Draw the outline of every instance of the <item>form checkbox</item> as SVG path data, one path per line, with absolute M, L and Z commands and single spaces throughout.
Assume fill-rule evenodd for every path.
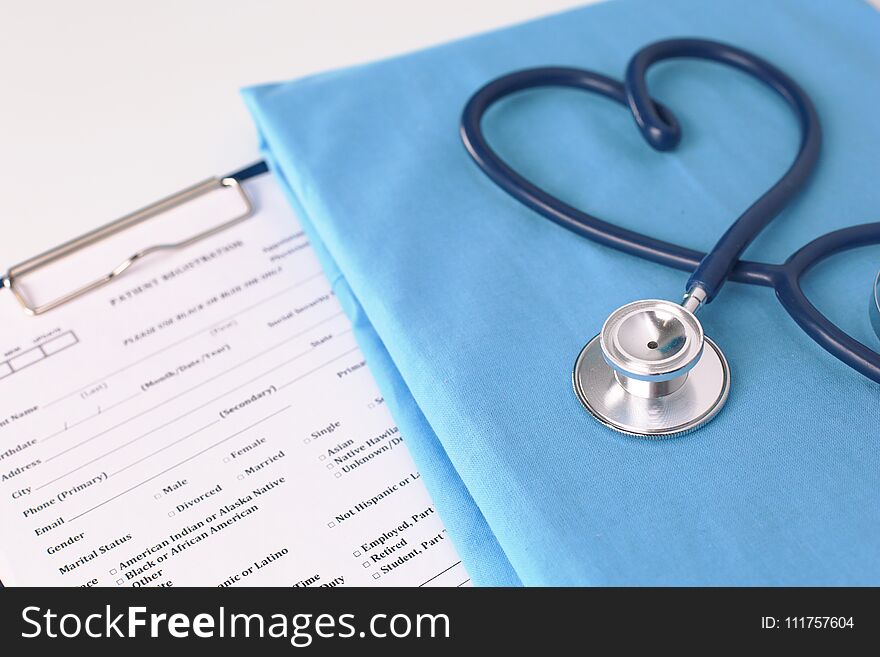
M 175 515 L 175 511 L 171 511 L 167 513 L 169 517 L 173 517 Z
M 18 371 L 46 357 L 42 351 L 38 348 L 32 348 L 10 359 L 8 363 L 14 371 Z
M 223 460 L 224 463 L 228 463 L 230 459 L 228 458 L 230 457 L 224 457 Z
M 353 552 L 353 556 L 356 557 L 362 556 L 361 555 L 361 551 L 359 550 L 357 550 Z
M 309 438 L 305 438 L 303 441 L 304 444 L 309 444 L 311 441 L 311 439 Z
M 117 579 L 116 582 L 117 585 L 121 585 L 124 584 L 124 580 L 120 578 L 121 579 Z
M 327 524 L 328 528 L 332 528 L 335 527 L 335 522 L 332 521 Z
M 161 493 L 156 493 L 154 496 L 155 499 L 160 499 L 161 497 Z
M 332 469 L 334 466 L 334 464 L 330 463 L 326 465 L 327 470 L 328 469 Z
M 321 461 L 322 461 L 326 459 L 326 455 L 322 454 L 317 458 Z
M 372 564 L 368 561 L 366 561 L 362 563 L 362 566 L 365 568 L 369 568 L 371 565 Z
M 45 342 L 41 345 L 43 350 L 47 355 L 51 355 L 77 343 L 77 339 L 74 333 L 70 331 L 68 331 L 52 339 Z
M 373 579 L 379 579 L 381 575 L 380 574 L 379 572 L 376 572 L 372 574 Z
M 343 473 L 337 472 L 333 475 L 337 478 L 341 478 L 342 474 Z
M 117 569 L 114 568 L 109 571 L 110 576 L 111 575 L 115 575 L 117 573 Z
M 237 477 L 238 480 L 242 480 L 244 479 L 244 475 L 240 474 Z

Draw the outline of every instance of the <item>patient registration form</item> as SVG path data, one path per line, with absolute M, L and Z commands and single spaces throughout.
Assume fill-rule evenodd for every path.
M 350 327 L 308 241 L 268 173 L 243 184 L 257 208 L 254 217 L 180 250 L 155 253 L 106 286 L 38 317 L 27 316 L 9 291 L 0 293 L 0 580 L 9 585 L 132 586 L 235 586 L 464 585 L 470 582 L 356 343 Z M 192 232 L 230 212 L 227 191 L 214 199 L 192 204 L 149 222 L 45 273 L 44 288 L 72 288 L 104 271 L 92 271 L 150 244 Z

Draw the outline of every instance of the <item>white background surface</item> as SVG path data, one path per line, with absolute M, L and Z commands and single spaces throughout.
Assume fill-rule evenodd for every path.
M 155 0 L 144 2 L 125 0 L 3 0 L 0 15 L 0 228 L 0 271 L 17 262 L 206 177 L 226 173 L 259 157 L 255 132 L 237 90 L 253 83 L 281 80 L 397 54 L 575 6 L 586 0 L 408 0 Z

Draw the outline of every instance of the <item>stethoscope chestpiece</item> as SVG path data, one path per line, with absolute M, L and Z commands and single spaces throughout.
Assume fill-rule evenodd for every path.
M 576 361 L 573 374 L 574 389 L 581 402 L 590 413 L 606 426 L 623 433 L 652 438 L 670 437 L 691 431 L 705 424 L 721 410 L 729 393 L 730 381 L 728 364 L 719 348 L 703 334 L 702 326 L 694 314 L 683 306 L 665 300 L 641 300 L 623 306 L 611 314 L 598 334 L 581 351 Z

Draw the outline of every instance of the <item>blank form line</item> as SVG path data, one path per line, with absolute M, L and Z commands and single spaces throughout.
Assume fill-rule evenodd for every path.
M 36 487 L 35 491 L 40 490 L 106 457 L 138 441 L 147 436 L 152 434 L 161 429 L 165 428 L 176 421 L 182 418 L 177 418 L 165 424 L 135 438 L 130 441 L 116 447 L 96 457 L 91 460 L 76 467 Z M 216 420 L 213 424 L 221 420 Z
M 92 460 L 76 467 L 53 479 L 42 484 L 34 489 L 35 491 L 46 487 L 112 453 L 130 445 L 196 412 L 217 401 L 240 388 L 244 387 L 299 358 L 311 352 L 315 349 L 311 348 L 290 359 L 279 364 L 274 367 L 239 385 L 224 392 L 199 406 L 195 407 L 163 424 Z M 298 381 L 323 368 L 335 361 L 357 350 L 357 346 L 348 350 L 280 386 L 276 386 L 279 390 Z M 350 331 L 347 330 L 334 335 L 341 335 Z M 60 454 L 45 460 L 47 462 L 60 455 Z M 73 446 L 66 451 L 73 449 L 78 446 Z
M 137 465 L 170 448 L 213 426 L 222 421 L 218 419 L 213 421 L 210 423 L 173 442 L 138 460 L 125 466 L 117 471 L 110 474 L 109 476 L 115 476 L 128 469 Z
M 179 462 L 145 480 L 83 512 L 71 518 L 68 522 L 71 522 L 138 488 L 143 485 L 188 462 L 227 441 L 243 433 L 281 413 L 292 407 L 289 405 L 240 430 L 202 450 Z
M 136 365 L 141 363 L 211 329 L 234 318 L 311 281 L 324 274 L 320 271 L 288 287 L 234 313 L 224 318 L 211 323 L 210 325 L 141 358 L 125 366 L 91 382 L 86 384 L 67 394 L 43 405 L 43 409 L 70 397 L 95 384 L 117 375 Z
M 104 408 L 101 412 L 106 412 L 129 401 L 143 393 L 139 390 L 134 394 Z
M 227 374 L 232 371 L 250 363 L 257 358 L 307 333 L 321 325 L 330 321 L 343 314 L 339 312 L 298 333 L 293 335 L 265 350 L 256 354 L 241 362 L 177 394 L 90 437 L 48 458 L 43 462 L 48 462 L 65 454 L 75 449 L 157 409 Z M 227 394 L 244 386 L 290 362 L 314 350 L 311 346 L 309 349 L 293 358 L 278 365 L 237 387 L 229 390 L 221 395 L 177 418 L 173 422 L 197 410 Z M 167 426 L 167 424 L 152 430 L 154 431 Z
M 277 387 L 279 390 L 285 388 L 319 370 L 349 354 L 360 349 L 356 346 L 346 351 L 305 373 Z
M 422 587 L 444 574 L 462 562 L 460 560 L 445 569 L 419 585 L 419 587 Z
M 92 415 L 86 417 L 79 421 L 72 424 L 65 422 L 65 426 L 61 429 L 40 439 L 38 439 L 37 443 L 46 443 L 51 439 L 68 431 L 69 430 L 74 428 L 94 418 L 97 415 Z
M 138 392 L 105 408 L 101 409 L 98 413 L 88 416 L 77 422 L 72 424 L 68 424 L 66 423 L 64 428 L 37 441 L 43 443 L 48 442 L 50 439 L 62 434 L 69 430 L 74 428 L 114 408 L 123 404 L 140 395 L 141 391 Z

